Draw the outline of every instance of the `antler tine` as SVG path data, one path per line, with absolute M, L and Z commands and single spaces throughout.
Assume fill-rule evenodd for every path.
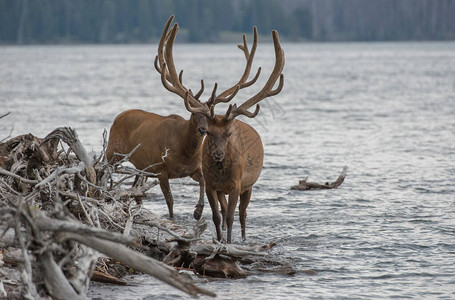
M 183 70 L 181 70 L 179 74 L 179 78 L 178 76 L 180 84 L 184 85 L 183 84 Z
M 240 85 L 237 85 L 235 88 L 234 92 L 232 92 L 232 94 L 227 97 L 221 97 L 219 96 L 214 98 L 212 94 L 212 96 L 207 104 L 215 106 L 217 104 L 223 102 L 221 103 L 226 103 L 232 100 L 236 95 L 240 89 Z
M 282 74 L 280 74 L 278 87 L 274 90 L 269 90 L 267 93 L 267 97 L 274 96 L 278 94 L 282 89 L 284 85 L 284 75 Z
M 273 70 L 268 80 L 262 89 L 258 93 L 238 107 L 237 110 L 241 113 L 236 113 L 235 111 L 231 111 L 225 116 L 228 120 L 235 118 L 236 115 L 241 114 L 247 115 L 243 112 L 245 111 L 265 98 L 278 94 L 282 90 L 284 83 L 284 76 L 282 72 L 285 63 L 284 52 L 280 45 L 278 32 L 274 30 L 272 33 L 273 40 L 275 52 L 275 65 Z M 279 83 L 277 89 L 272 89 L 278 79 L 279 77 Z
M 231 115 L 233 109 L 235 110 L 237 108 L 236 104 L 232 105 L 234 104 L 230 104 L 227 111 L 225 117 L 226 115 L 226 120 L 227 118 L 227 117 Z
M 158 46 L 158 54 L 159 58 L 160 66 L 162 66 L 164 62 L 163 51 L 164 46 L 169 32 L 168 31 L 171 24 L 174 18 L 174 15 L 172 15 L 168 20 L 163 30 Z
M 170 32 L 169 37 L 166 43 L 165 51 L 164 56 L 167 66 L 170 77 L 170 81 L 179 91 L 179 95 L 184 98 L 185 93 L 187 90 L 180 82 L 177 72 L 175 68 L 173 57 L 173 46 L 178 30 L 179 29 L 178 24 L 174 24 Z
M 257 116 L 260 110 L 260 106 L 258 103 L 254 112 L 252 113 L 247 110 L 239 108 L 238 108 L 235 103 L 234 105 L 230 104 L 228 109 L 226 113 L 226 119 L 228 120 L 232 120 L 238 116 L 240 115 L 244 115 L 249 118 L 253 118 Z
M 248 48 L 246 36 L 247 35 L 243 34 L 243 45 L 238 44 L 238 48 L 243 51 L 245 56 L 246 62 L 245 68 L 241 78 L 235 85 L 221 93 L 221 94 L 217 97 L 232 100 L 230 99 L 234 98 L 229 96 L 238 92 L 237 85 L 239 90 L 240 89 L 250 86 L 258 79 L 261 69 L 259 68 L 254 78 L 250 81 L 246 82 L 250 73 L 252 64 L 256 50 L 257 46 L 258 36 L 257 28 L 255 26 L 253 29 L 253 44 L 250 52 Z M 228 102 L 226 101 L 218 101 L 221 102 Z
M 169 84 L 169 83 L 166 77 L 167 77 L 168 73 L 167 75 L 166 63 L 163 63 L 161 75 L 161 80 L 164 87 L 171 92 L 178 94 L 178 91 L 173 85 Z
M 189 91 L 186 91 L 185 93 L 184 100 L 184 104 L 187 110 L 192 113 L 195 114 L 200 113 L 198 114 L 202 114 L 208 118 L 212 119 L 214 114 L 213 115 L 213 110 L 208 110 L 206 106 L 205 105 L 197 107 L 193 107 L 190 103 L 190 99 L 191 99 Z
M 204 90 L 204 82 L 205 81 L 201 80 L 201 87 L 197 94 L 195 95 L 195 99 L 199 100 L 199 98 L 202 94 Z
M 216 100 L 216 92 L 218 84 L 216 82 L 214 85 L 214 88 L 213 88 L 211 96 L 208 102 L 207 101 L 208 105 L 214 105 L 214 101 Z
M 156 55 L 154 62 L 155 69 L 161 74 L 162 73 L 162 69 L 158 63 L 159 57 L 160 56 Z
M 162 67 L 165 61 L 163 54 L 163 49 L 169 36 L 169 28 L 174 18 L 173 14 L 168 20 L 166 23 L 161 36 L 158 46 L 158 54 L 155 59 L 155 67 L 157 71 L 161 74 L 162 72 Z M 158 63 L 157 63 L 159 60 L 159 66 Z M 168 80 L 170 79 L 168 76 Z
M 242 88 L 248 87 L 255 83 L 257 80 L 261 72 L 261 67 L 259 67 L 257 72 L 255 76 L 250 81 L 246 82 L 243 83 L 241 87 Z

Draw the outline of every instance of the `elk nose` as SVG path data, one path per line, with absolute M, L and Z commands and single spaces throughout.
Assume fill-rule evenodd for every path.
M 214 160 L 217 161 L 221 161 L 221 160 L 223 156 L 224 155 L 220 152 L 215 152 L 213 155 Z

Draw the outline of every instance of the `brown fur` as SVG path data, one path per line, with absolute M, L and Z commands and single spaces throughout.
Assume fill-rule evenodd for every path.
M 206 192 L 212 211 L 213 221 L 215 225 L 217 233 L 217 237 L 220 241 L 222 238 L 220 227 L 221 219 L 219 214 L 218 203 L 220 203 L 223 216 L 227 226 L 227 242 L 231 243 L 232 226 L 234 219 L 234 214 L 238 199 L 240 195 L 239 214 L 242 233 L 242 238 L 245 239 L 246 216 L 246 212 L 252 193 L 252 187 L 257 180 L 262 169 L 264 152 L 262 142 L 258 133 L 250 126 L 242 121 L 236 120 L 228 121 L 222 116 L 215 116 L 214 120 L 208 120 L 208 135 L 204 144 L 203 155 L 203 171 L 206 183 Z M 229 201 L 226 203 L 225 195 L 229 195 Z
M 131 163 L 138 169 L 159 174 L 158 179 L 168 207 L 170 219 L 173 218 L 173 198 L 170 190 L 169 179 L 190 176 L 200 184 L 200 195 L 194 217 L 198 217 L 202 214 L 204 182 L 201 170 L 201 159 L 203 135 L 198 130 L 207 128 L 207 122 L 204 116 L 193 113 L 188 121 L 177 115 L 163 116 L 137 109 L 123 112 L 117 116 L 110 130 L 109 142 L 106 151 L 106 156 L 110 164 L 122 158 L 113 154 L 115 153 L 126 154 L 131 152 L 138 144 L 142 144 L 130 158 Z M 167 151 L 167 156 L 162 160 Z

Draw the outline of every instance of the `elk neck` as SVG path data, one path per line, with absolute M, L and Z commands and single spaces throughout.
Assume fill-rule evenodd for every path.
M 191 114 L 190 120 L 185 120 L 184 125 L 181 129 L 182 139 L 184 142 L 184 146 L 185 152 L 188 157 L 192 157 L 198 154 L 201 150 L 204 136 L 197 131 L 202 127 L 206 128 L 206 120 L 195 114 Z

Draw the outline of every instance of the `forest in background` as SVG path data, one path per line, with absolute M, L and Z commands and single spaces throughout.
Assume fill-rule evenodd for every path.
M 252 26 L 256 25 L 261 33 L 268 33 L 274 29 L 278 30 L 283 40 L 292 41 L 386 41 L 409 40 L 455 40 L 455 0 L 235 0 L 231 1 L 219 0 L 95 0 L 0 0 L 0 44 L 42 44 L 65 43 L 146 43 L 158 40 L 165 22 L 170 15 L 174 14 L 181 28 L 178 42 L 230 42 L 233 37 L 238 41 L 238 32 L 251 32 Z

